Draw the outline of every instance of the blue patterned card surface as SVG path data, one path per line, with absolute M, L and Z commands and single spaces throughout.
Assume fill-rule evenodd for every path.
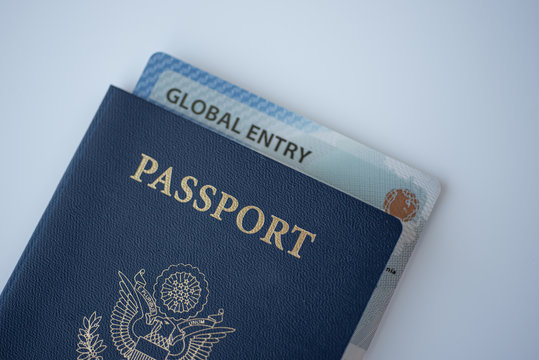
M 370 343 L 425 224 L 428 219 L 440 192 L 440 184 L 436 179 L 401 162 L 301 116 L 185 62 L 163 53 L 156 53 L 150 59 L 134 90 L 134 94 L 176 113 L 256 151 L 317 179 L 399 218 L 403 223 L 403 232 L 351 341 L 348 359 L 360 359 Z

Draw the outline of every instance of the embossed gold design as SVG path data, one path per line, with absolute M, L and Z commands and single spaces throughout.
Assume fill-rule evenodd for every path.
M 165 281 L 160 291 L 161 297 L 165 306 L 176 313 L 183 313 L 192 309 L 198 302 L 200 298 L 201 292 L 200 284 L 192 274 L 184 272 L 176 272 L 165 279 Z
M 103 356 L 98 355 L 106 349 L 106 347 L 97 332 L 100 325 L 99 324 L 102 318 L 101 316 L 97 317 L 96 312 L 93 312 L 91 316 L 83 318 L 83 327 L 79 329 L 77 348 L 78 355 L 77 360 L 103 360 Z
M 143 276 L 145 272 L 142 268 L 134 277 L 135 285 L 121 272 L 118 272 L 120 279 L 119 298 L 112 312 L 110 326 L 111 337 L 115 347 L 123 357 L 129 360 L 207 360 L 216 343 L 236 330 L 229 327 L 215 326 L 223 321 L 224 309 L 219 309 L 218 313 L 202 318 L 194 318 L 206 305 L 209 292 L 205 276 L 198 268 L 188 264 L 170 265 L 156 278 L 153 295 L 146 290 L 146 282 Z
M 275 247 L 279 250 L 300 259 L 300 251 L 307 243 L 315 243 L 316 233 L 305 230 L 295 224 L 289 223 L 283 219 L 271 214 L 272 220 L 271 225 L 266 223 L 266 216 L 263 210 L 256 205 L 242 205 L 242 199 L 219 189 L 209 184 L 201 185 L 196 192 L 195 190 L 199 185 L 199 180 L 195 177 L 190 175 L 184 176 L 180 179 L 172 166 L 168 166 L 165 171 L 161 173 L 157 172 L 159 165 L 157 160 L 148 155 L 141 153 L 142 158 L 135 172 L 129 178 L 140 183 L 146 183 L 147 187 L 174 199 L 175 204 L 186 204 L 191 203 L 193 209 L 202 213 L 208 213 L 210 217 L 219 221 L 228 221 L 235 216 L 236 228 L 244 234 L 251 235 L 257 234 L 266 227 L 265 235 L 259 239 L 268 244 L 272 244 L 271 240 L 273 236 Z M 182 307 L 178 304 L 173 306 Z
M 178 264 L 170 266 L 161 273 L 156 279 L 153 295 L 161 312 L 172 318 L 179 319 L 187 319 L 195 316 L 202 311 L 207 302 L 207 299 L 209 295 L 208 284 L 203 273 L 198 268 L 188 264 Z

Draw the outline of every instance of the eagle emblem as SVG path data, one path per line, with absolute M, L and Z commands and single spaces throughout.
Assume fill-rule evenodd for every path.
M 204 275 L 198 268 L 188 264 L 178 264 L 167 267 L 157 278 L 151 294 L 146 288 L 143 268 L 134 276 L 133 282 L 119 270 L 119 297 L 112 312 L 110 322 L 110 331 L 113 344 L 123 357 L 129 360 L 207 360 L 214 346 L 229 333 L 235 332 L 234 328 L 218 326 L 223 320 L 224 309 L 219 309 L 217 313 L 204 318 L 196 316 L 204 309 L 209 295 L 208 284 Z

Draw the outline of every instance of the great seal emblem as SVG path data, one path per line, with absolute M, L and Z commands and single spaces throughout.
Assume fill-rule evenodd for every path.
M 141 269 L 131 280 L 119 270 L 119 298 L 113 309 L 110 320 L 110 333 L 115 349 L 127 360 L 207 360 L 213 348 L 219 341 L 236 330 L 229 327 L 220 326 L 223 320 L 224 310 L 220 308 L 217 313 L 204 317 L 197 317 L 206 305 L 209 294 L 208 283 L 204 274 L 195 266 L 188 264 L 176 264 L 164 269 L 156 279 L 152 294 L 146 289 L 145 270 Z M 107 348 L 95 333 L 101 318 L 94 314 L 88 319 L 84 319 L 85 329 L 80 330 L 78 347 L 79 359 L 103 359 L 100 353 Z
M 154 289 L 153 296 L 156 300 L 160 309 L 168 316 L 177 319 L 185 319 L 195 316 L 202 311 L 206 304 L 209 293 L 208 284 L 204 276 L 199 269 L 190 265 L 179 264 L 170 266 L 166 269 L 157 277 Z

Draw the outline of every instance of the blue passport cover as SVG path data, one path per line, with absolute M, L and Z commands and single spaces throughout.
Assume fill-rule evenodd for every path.
M 111 86 L 0 298 L 0 359 L 103 359 L 162 360 L 183 359 L 340 359 L 402 230 L 400 221 L 375 208 L 124 91 Z

